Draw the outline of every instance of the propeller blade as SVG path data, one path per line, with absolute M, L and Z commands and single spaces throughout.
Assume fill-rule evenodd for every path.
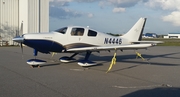
M 21 41 L 20 45 L 22 54 L 22 59 L 23 57 L 23 45 Z

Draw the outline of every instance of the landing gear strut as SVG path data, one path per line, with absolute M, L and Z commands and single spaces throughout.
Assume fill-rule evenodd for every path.
M 93 62 L 88 60 L 92 52 L 91 51 L 87 51 L 86 54 L 85 58 L 83 58 L 85 59 L 79 62 L 78 61 L 78 65 L 85 67 L 85 66 L 89 66 L 96 65 L 95 62 Z
M 71 62 L 76 60 L 72 57 L 74 57 L 78 54 L 80 53 L 74 53 L 73 55 L 69 57 L 65 56 L 66 57 L 61 57 L 59 60 L 62 62 Z
M 79 65 L 85 67 L 85 66 L 89 66 L 96 65 L 95 62 L 93 62 L 88 60 L 92 52 L 91 51 L 88 51 L 87 50 L 86 55 L 84 59 L 84 60 L 79 61 L 78 64 Z M 74 60 L 76 59 L 72 58 L 78 54 L 80 53 L 74 53 L 73 55 L 69 57 L 65 56 L 66 57 L 61 57 L 59 60 L 62 62 L 69 62 L 76 61 Z

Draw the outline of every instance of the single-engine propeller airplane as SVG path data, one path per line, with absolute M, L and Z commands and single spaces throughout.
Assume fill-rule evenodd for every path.
M 107 50 L 107 51 L 116 49 L 117 50 L 129 50 L 145 49 L 152 46 L 156 45 L 158 43 L 163 43 L 160 41 L 141 41 L 141 39 L 144 28 L 146 22 L 146 18 L 140 18 L 135 24 L 127 33 L 122 36 L 117 36 L 117 37 L 109 35 L 108 34 L 99 32 L 88 27 L 72 26 L 64 27 L 49 33 L 32 33 L 24 34 L 21 36 L 13 38 L 13 41 L 20 43 L 21 48 L 22 50 L 22 44 L 23 44 L 30 47 L 34 49 L 34 56 L 36 57 L 38 53 L 39 52 L 49 54 L 53 52 L 58 53 L 73 53 L 73 55 L 69 57 L 63 57 L 59 59 L 62 62 L 70 62 L 75 60 L 73 57 L 80 53 L 86 52 L 85 59 L 80 61 L 77 63 L 81 66 L 89 66 L 96 65 L 95 62 L 88 60 L 92 52 L 98 52 L 103 50 Z M 28 64 L 32 66 L 39 65 L 46 63 L 46 61 L 38 59 L 34 58 L 36 59 L 31 59 L 27 61 L 27 65 Z

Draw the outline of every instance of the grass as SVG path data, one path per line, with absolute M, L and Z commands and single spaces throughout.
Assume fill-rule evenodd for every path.
M 165 43 L 161 44 L 158 44 L 158 46 L 180 46 L 180 39 L 171 39 L 157 38 L 147 38 L 145 39 L 145 38 L 141 40 L 148 41 L 163 41 Z

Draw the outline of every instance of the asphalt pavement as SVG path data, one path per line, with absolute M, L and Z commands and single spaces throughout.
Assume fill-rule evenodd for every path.
M 63 56 L 70 56 L 73 54 L 65 53 L 54 54 L 53 58 L 51 54 L 43 54 L 39 53 L 37 57 L 39 59 L 46 60 L 48 64 L 41 65 L 41 68 L 32 68 L 25 62 L 28 60 L 34 58 L 33 53 L 33 49 L 26 47 L 23 48 L 23 55 L 19 47 L 0 47 L 0 97 L 180 97 L 180 47 L 176 46 L 173 47 L 169 46 L 158 46 L 143 50 L 137 50 L 145 58 L 144 62 L 141 58 L 136 59 L 135 51 L 131 50 L 127 50 L 122 52 L 118 50 L 116 58 L 118 60 L 111 70 L 107 74 L 106 72 L 108 69 L 112 58 L 114 54 L 114 51 L 109 52 L 107 51 L 103 51 L 99 53 L 93 52 L 89 59 L 99 64 L 97 66 L 87 67 L 82 67 L 77 64 L 77 62 L 65 63 L 59 62 L 59 58 Z M 80 54 L 75 57 L 78 61 L 79 60 L 83 59 L 85 54 Z

